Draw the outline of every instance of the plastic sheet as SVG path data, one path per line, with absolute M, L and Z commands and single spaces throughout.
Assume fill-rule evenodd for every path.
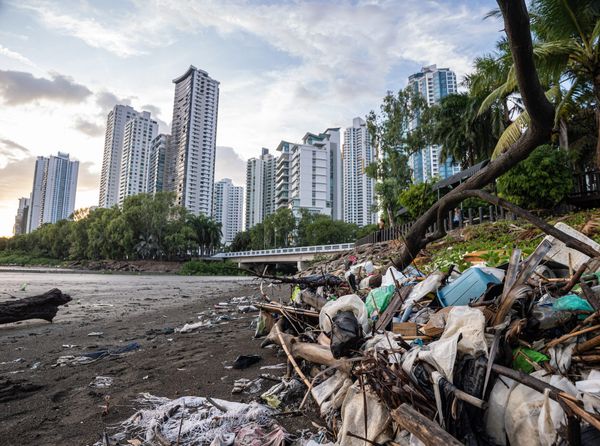
M 370 323 L 367 314 L 366 306 L 359 296 L 353 294 L 343 296 L 334 301 L 327 302 L 320 311 L 319 320 L 320 327 L 324 332 L 329 333 L 331 332 L 331 321 L 336 314 L 341 311 L 352 311 L 356 317 L 363 330 L 363 333 L 368 333 Z
M 369 317 L 375 314 L 381 315 L 385 310 L 388 306 L 394 294 L 395 290 L 395 285 L 390 285 L 385 287 L 384 286 L 371 290 L 366 298 L 365 303 Z

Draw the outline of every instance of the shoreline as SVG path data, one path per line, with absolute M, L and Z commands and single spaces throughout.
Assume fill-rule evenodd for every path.
M 41 446 L 60 444 L 90 445 L 99 440 L 103 431 L 122 421 L 135 412 L 137 395 L 144 392 L 173 399 L 183 395 L 212 397 L 233 401 L 249 402 L 255 395 L 231 393 L 234 381 L 240 378 L 256 378 L 261 366 L 285 363 L 285 357 L 275 350 L 259 348 L 261 341 L 253 338 L 256 313 L 238 313 L 236 304 L 231 303 L 228 312 L 217 309 L 233 298 L 258 295 L 258 285 L 251 276 L 215 277 L 142 274 L 83 274 L 79 271 L 69 274 L 52 270 L 46 274 L 0 273 L 0 300 L 5 300 L 7 292 L 21 298 L 56 287 L 72 296 L 72 302 L 60 308 L 53 323 L 36 320 L 0 325 L 0 384 L 13 383 L 17 388 L 12 399 L 0 402 L 3 409 L 0 414 L 0 437 L 8 444 L 34 444 Z M 140 344 L 140 349 L 124 355 L 102 359 L 89 364 L 54 366 L 61 356 L 124 346 L 133 343 Z M 263 358 L 260 363 L 245 370 L 228 369 L 237 355 L 258 354 Z M 189 333 L 173 333 L 174 329 L 200 320 L 210 320 L 211 324 Z M 113 378 L 112 386 L 98 389 L 90 385 L 97 376 Z M 102 414 L 106 398 L 110 398 L 110 409 L 106 415 Z M 273 292 L 288 293 L 283 287 Z M 26 282 L 25 292 L 19 289 Z M 289 423 L 301 423 L 298 418 Z M 103 333 L 93 337 L 89 333 Z

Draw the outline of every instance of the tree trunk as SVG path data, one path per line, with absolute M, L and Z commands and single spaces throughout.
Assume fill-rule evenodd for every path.
M 568 127 L 565 119 L 561 118 L 559 122 L 559 147 L 567 151 L 568 151 L 569 146 L 568 141 Z
M 63 305 L 72 300 L 71 297 L 57 289 L 53 289 L 43 294 L 12 301 L 0 302 L 0 324 L 10 323 L 30 319 L 42 319 L 51 322 L 58 312 L 58 306 Z
M 550 139 L 553 124 L 554 110 L 541 87 L 533 59 L 533 53 L 528 14 L 524 0 L 498 0 L 514 63 L 518 85 L 525 107 L 531 117 L 531 124 L 523 135 L 505 152 L 467 180 L 439 200 L 415 222 L 405 237 L 405 243 L 401 248 L 399 254 L 393 261 L 397 268 L 402 269 L 409 265 L 412 261 L 427 244 L 444 236 L 443 218 L 449 210 L 458 205 L 464 198 L 462 192 L 469 190 L 479 190 L 493 182 L 500 176 L 529 156 L 534 149 Z M 437 220 L 437 231 L 433 234 L 427 236 L 427 228 Z
M 597 131 L 597 136 L 595 160 L 596 167 L 600 169 L 600 72 L 593 75 L 593 90 L 596 101 L 595 107 L 594 109 L 596 121 Z

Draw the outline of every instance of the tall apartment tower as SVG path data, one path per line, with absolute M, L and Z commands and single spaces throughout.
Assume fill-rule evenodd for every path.
M 20 235 L 26 232 L 27 223 L 27 219 L 29 211 L 30 202 L 30 198 L 26 197 L 21 197 L 23 198 L 19 198 L 19 204 L 13 228 L 13 235 Z
M 298 217 L 300 208 L 307 208 L 310 212 L 328 215 L 335 219 L 342 219 L 343 215 L 342 188 L 342 166 L 339 128 L 332 128 L 318 134 L 306 133 L 301 143 L 292 143 L 282 140 L 277 149 L 280 153 L 276 169 L 276 208 L 289 207 Z
M 158 131 L 158 125 L 156 121 L 152 119 L 149 112 L 144 111 L 133 117 L 126 123 L 123 140 L 120 174 L 119 199 L 118 204 L 122 205 L 126 197 L 146 192 L 147 188 L 150 150 L 150 145 L 156 136 Z
M 243 211 L 243 187 L 233 185 L 231 179 L 225 178 L 214 184 L 214 193 L 212 214 L 214 219 L 222 225 L 222 236 L 221 240 L 222 244 L 227 245 L 231 243 L 237 233 L 241 231 L 242 227 Z
M 168 189 L 176 192 L 176 203 L 186 208 L 195 214 L 211 215 L 213 194 L 219 91 L 219 82 L 209 77 L 208 73 L 191 66 L 184 74 L 174 80 L 175 88 L 172 127 L 172 144 L 167 161 L 168 170 L 172 171 L 168 180 Z
M 375 180 L 366 175 L 365 168 L 374 161 L 374 156 L 370 141 L 370 136 L 365 121 L 358 116 L 353 119 L 352 127 L 345 128 L 343 150 L 343 221 L 353 223 L 360 227 L 377 223 L 377 213 L 372 210 L 375 200 Z
M 171 136 L 167 134 L 159 134 L 150 143 L 148 177 L 146 190 L 148 193 L 155 194 L 164 191 L 166 187 L 166 179 L 167 175 L 166 164 L 166 158 L 170 145 Z
M 30 210 L 27 223 L 27 232 L 31 232 L 44 223 L 54 223 L 60 220 L 68 218 L 73 212 L 77 185 L 79 162 L 69 160 L 69 154 L 58 152 L 58 156 L 42 157 L 37 157 L 34 173 L 33 189 L 30 198 Z
M 108 115 L 105 136 L 104 151 L 101 174 L 100 185 L 99 207 L 109 208 L 115 205 L 119 202 L 119 191 L 121 176 L 122 153 L 125 128 L 128 121 L 132 118 L 138 116 L 139 113 L 131 107 L 126 105 L 115 105 Z
M 275 178 L 276 158 L 270 154 L 268 148 L 263 148 L 260 157 L 256 158 L 251 158 L 247 161 L 246 182 L 246 198 L 245 223 L 244 227 L 247 230 L 260 223 L 269 215 L 275 211 Z
M 425 98 L 428 105 L 438 104 L 440 100 L 446 96 L 457 92 L 457 83 L 455 73 L 448 68 L 439 68 L 435 65 L 430 65 L 425 67 L 419 72 L 409 76 L 408 84 L 414 91 L 419 93 Z M 442 164 L 440 158 L 441 146 L 433 145 L 424 148 L 411 155 L 409 163 L 413 172 L 414 181 L 419 182 L 427 181 L 434 177 L 446 178 L 460 171 L 460 165 L 449 159 Z M 418 125 L 417 121 L 414 125 Z

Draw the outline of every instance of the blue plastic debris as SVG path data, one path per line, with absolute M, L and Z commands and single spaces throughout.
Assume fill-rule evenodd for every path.
M 480 268 L 472 267 L 465 271 L 455 280 L 438 291 L 437 295 L 441 305 L 445 307 L 450 306 L 463 305 L 467 305 L 471 302 L 481 297 L 486 291 L 490 284 L 496 285 L 502 283 L 498 278 L 491 274 L 487 273 Z

